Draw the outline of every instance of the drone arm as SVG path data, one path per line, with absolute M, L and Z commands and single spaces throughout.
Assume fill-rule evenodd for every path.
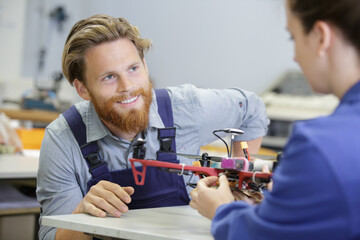
M 205 175 L 206 176 L 217 176 L 223 172 L 230 172 L 238 174 L 238 188 L 243 188 L 241 183 L 246 182 L 255 182 L 256 179 L 261 182 L 269 182 L 271 177 L 271 173 L 256 172 L 252 172 L 230 169 L 221 169 L 209 167 L 204 167 L 192 166 L 174 163 L 165 162 L 156 160 L 150 160 L 138 159 L 130 158 L 130 160 L 136 184 L 139 185 L 144 185 L 145 179 L 146 169 L 148 166 L 164 168 L 181 170 L 181 172 L 186 171 L 190 171 L 197 175 L 201 176 Z M 142 172 L 138 171 L 135 167 L 135 162 L 141 163 L 143 168 Z M 141 178 L 139 181 L 139 176 Z
M 145 180 L 146 168 L 148 166 L 144 165 L 143 164 L 143 168 L 142 172 L 141 172 L 136 169 L 133 161 L 130 161 L 131 163 L 133 173 L 135 182 L 138 185 L 144 185 Z M 140 179 L 139 181 L 139 177 L 140 175 Z
M 191 171 L 198 175 L 217 176 L 221 171 L 221 170 L 209 167 L 201 167 L 185 165 L 175 163 L 171 163 L 155 160 L 148 160 L 131 158 L 128 160 L 130 160 L 135 180 L 136 185 L 143 185 L 145 180 L 146 168 L 148 166 L 159 167 L 171 169 L 176 169 L 180 170 Z M 134 163 L 136 162 L 141 163 L 143 167 L 142 173 L 136 169 Z M 141 177 L 141 180 L 139 180 L 139 177 Z

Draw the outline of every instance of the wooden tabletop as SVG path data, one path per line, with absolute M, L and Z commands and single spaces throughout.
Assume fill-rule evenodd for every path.
M 36 122 L 49 123 L 56 119 L 59 116 L 60 112 L 42 110 L 34 109 L 22 109 L 4 108 L 0 108 L 0 112 L 4 112 L 9 118 L 13 119 L 24 120 L 28 120 Z

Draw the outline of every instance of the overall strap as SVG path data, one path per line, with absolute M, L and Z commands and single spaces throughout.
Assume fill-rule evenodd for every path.
M 106 179 L 110 180 L 109 177 L 110 175 L 107 166 L 106 162 L 103 161 L 99 153 L 100 150 L 97 142 L 95 141 L 87 143 L 86 136 L 86 126 L 83 121 L 81 116 L 74 105 L 64 112 L 63 115 L 73 133 L 74 136 L 77 141 L 82 153 L 82 154 L 86 161 L 89 167 L 89 171 L 94 179 Z
M 175 139 L 176 133 L 176 129 L 174 126 L 172 109 L 171 102 L 168 91 L 165 89 L 155 89 L 156 97 L 157 98 L 158 112 L 166 128 L 158 129 L 158 138 L 160 142 L 160 148 L 157 154 L 157 160 L 171 160 L 169 159 L 177 160 L 176 155 L 168 153 L 171 152 L 176 153 L 176 144 Z

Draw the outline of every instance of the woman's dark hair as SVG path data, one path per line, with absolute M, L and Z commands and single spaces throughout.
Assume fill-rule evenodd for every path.
M 349 42 L 354 45 L 360 54 L 360 0 L 288 0 L 289 8 L 295 15 L 299 17 L 304 27 L 306 33 L 309 33 L 312 29 L 316 21 L 321 20 L 326 21 L 332 24 L 338 28 Z

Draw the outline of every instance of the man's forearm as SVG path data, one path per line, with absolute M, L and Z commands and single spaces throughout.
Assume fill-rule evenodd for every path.
M 249 153 L 252 154 L 256 154 L 259 152 L 261 145 L 262 141 L 262 137 L 260 137 L 249 141 L 247 141 L 248 149 Z M 244 156 L 244 154 L 240 144 L 240 142 L 234 142 L 233 149 L 233 156 Z

